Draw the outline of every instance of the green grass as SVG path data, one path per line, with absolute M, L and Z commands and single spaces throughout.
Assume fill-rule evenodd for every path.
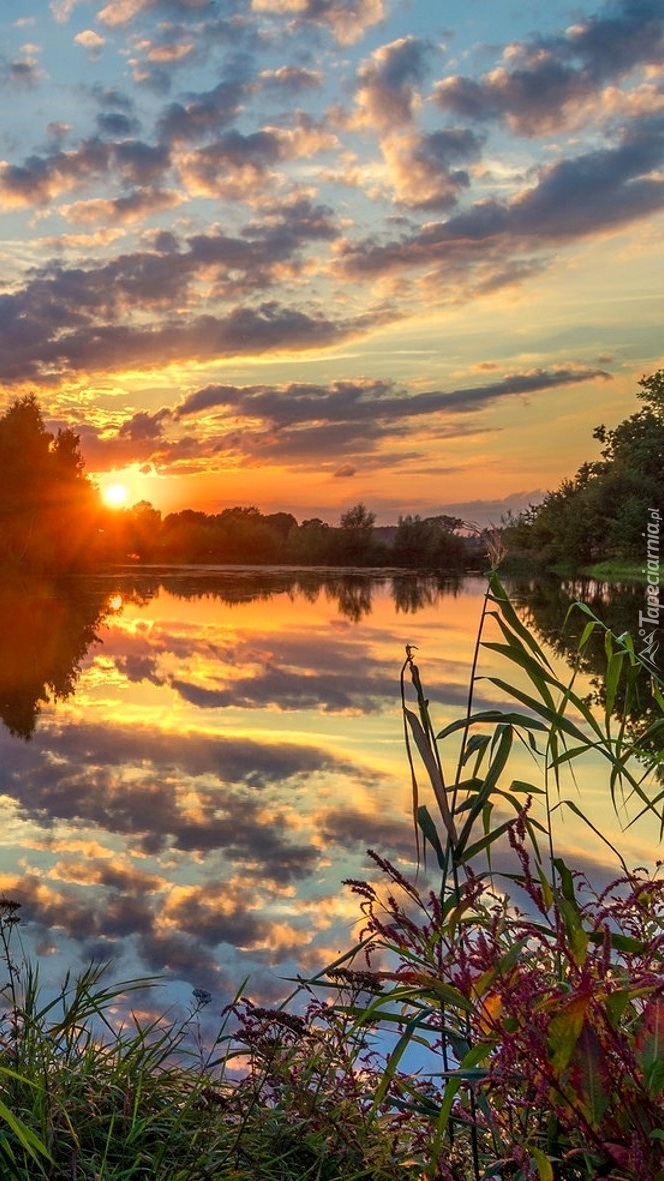
M 602 581 L 634 581 L 646 583 L 646 573 L 643 564 L 638 562 L 616 561 L 607 560 L 581 569 L 580 573 Z M 664 565 L 660 565 L 660 582 L 664 583 Z
M 436 865 L 436 888 L 423 891 L 377 853 L 378 882 L 349 881 L 365 920 L 362 940 L 277 1009 L 262 1009 L 240 995 L 222 1016 L 214 1045 L 202 1046 L 200 1013 L 210 997 L 195 992 L 189 1016 L 177 1026 L 166 1018 L 116 1027 L 110 1016 L 118 1001 L 157 982 L 141 979 L 110 986 L 108 966 L 92 966 L 44 1000 L 37 969 L 20 955 L 17 902 L 0 899 L 0 949 L 8 979 L 0 1028 L 0 1181 L 400 1181 L 591 1181 L 598 1176 L 629 1181 L 664 1181 L 664 883 L 659 871 L 633 870 L 592 825 L 588 828 L 614 862 L 616 882 L 600 894 L 559 857 L 555 839 L 555 816 L 566 809 L 584 822 L 579 796 L 565 793 L 566 773 L 589 757 L 604 764 L 607 801 L 632 819 L 649 810 L 664 828 L 660 751 L 664 746 L 664 699 L 659 681 L 650 684 L 656 711 L 637 741 L 626 724 L 631 700 L 648 673 L 627 635 L 615 639 L 584 606 L 579 656 L 598 630 L 604 637 L 606 709 L 597 713 L 577 685 L 578 665 L 562 681 L 492 573 L 473 655 L 466 712 L 438 734 L 411 649 L 402 668 L 403 711 L 418 849 Z M 494 689 L 507 708 L 474 710 L 478 680 Z M 532 758 L 528 783 L 511 772 L 514 750 L 523 747 Z M 484 679 L 481 656 L 486 649 L 502 659 L 501 673 Z

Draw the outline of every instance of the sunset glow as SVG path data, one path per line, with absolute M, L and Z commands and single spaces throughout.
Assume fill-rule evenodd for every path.
M 128 498 L 128 491 L 125 485 L 117 482 L 115 482 L 105 486 L 102 490 L 102 498 L 107 506 L 113 508 L 120 508 L 126 505 Z
M 661 292 L 664 257 L 664 16 L 659 0 L 580 0 L 534 7 L 501 0 L 450 1 L 347 0 L 206 4 L 185 0 L 28 0 L 18 17 L 2 10 L 4 100 L 13 115 L 0 144 L 0 207 L 3 247 L 0 383 L 4 403 L 36 391 L 51 431 L 70 424 L 79 436 L 87 470 L 101 488 L 114 472 L 137 472 L 137 494 L 165 513 L 189 506 L 213 513 L 237 504 L 337 521 L 341 510 L 362 500 L 387 524 L 403 513 L 455 512 L 464 518 L 497 520 L 507 508 L 519 509 L 600 453 L 591 431 L 602 421 L 610 427 L 633 411 L 636 380 L 662 365 Z

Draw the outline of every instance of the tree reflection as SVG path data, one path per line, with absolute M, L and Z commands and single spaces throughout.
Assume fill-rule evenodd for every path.
M 82 662 L 90 646 L 98 640 L 96 629 L 112 609 L 108 592 L 81 582 L 46 582 L 25 579 L 4 581 L 0 586 L 0 623 L 3 638 L 0 653 L 0 718 L 12 735 L 30 740 L 43 704 L 53 700 L 64 700 L 73 693 Z
M 162 587 L 171 596 L 182 599 L 205 598 L 216 599 L 229 606 L 259 601 L 268 601 L 282 593 L 293 599 L 299 596 L 314 604 L 322 594 L 337 607 L 339 614 L 353 623 L 358 623 L 372 614 L 374 594 L 388 588 L 398 613 L 411 614 L 435 606 L 443 595 L 458 594 L 463 582 L 463 578 L 431 574 L 400 573 L 392 575 L 362 572 L 322 571 L 261 567 L 233 570 L 212 568 L 202 571 L 164 569 L 163 573 L 147 576 L 138 571 L 135 576 L 127 575 L 121 585 L 136 595 L 149 582 L 149 597 L 154 597 Z
M 392 578 L 391 591 L 397 612 L 403 614 L 414 614 L 428 607 L 435 607 L 443 594 L 456 594 L 462 583 L 462 578 L 444 578 L 433 575 L 418 576 L 414 575 L 402 575 Z
M 360 575 L 344 575 L 325 583 L 325 590 L 327 597 L 335 601 L 340 615 L 354 623 L 358 623 L 372 613 L 372 583 Z
M 525 600 L 520 612 L 526 623 L 533 626 L 545 642 L 572 667 L 577 666 L 588 676 L 592 689 L 589 700 L 604 709 L 607 697 L 605 679 L 607 661 L 604 632 L 599 629 L 595 632 L 579 657 L 578 644 L 588 617 L 579 610 L 568 613 L 574 602 L 584 602 L 615 636 L 631 634 L 638 652 L 638 620 L 645 601 L 645 589 L 639 584 L 608 584 L 589 579 L 571 579 L 564 581 L 540 581 L 514 584 L 513 591 Z M 634 688 L 626 697 L 624 677 L 620 681 L 616 695 L 613 713 L 617 720 L 624 723 L 630 739 L 642 742 L 645 733 L 662 715 L 653 695 L 653 682 L 647 670 L 642 667 L 636 677 Z M 653 764 L 657 763 L 657 778 L 664 782 L 664 745 L 660 739 L 648 741 Z

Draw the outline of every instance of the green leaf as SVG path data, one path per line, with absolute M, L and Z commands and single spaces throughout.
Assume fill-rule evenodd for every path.
M 539 1181 L 554 1181 L 555 1176 L 551 1162 L 549 1158 L 542 1150 L 534 1147 L 530 1149 L 533 1161 L 536 1165 L 538 1172 Z
M 535 639 L 521 621 L 515 611 L 502 584 L 496 574 L 492 572 L 489 577 L 489 583 L 492 593 L 491 600 L 497 604 L 507 624 L 545 665 L 550 666 L 547 658 Z
M 563 917 L 567 939 L 573 960 L 578 967 L 582 966 L 586 958 L 589 940 L 589 936 L 582 924 L 578 907 L 566 898 L 562 896 L 559 900 L 559 908 Z
M 477 752 L 481 754 L 483 753 L 490 741 L 490 735 L 486 734 L 475 734 L 470 736 L 466 744 L 463 759 L 463 763 L 467 762 L 472 755 Z
M 525 692 L 497 677 L 486 678 L 502 691 L 515 698 L 541 716 L 558 729 L 572 736 L 582 743 L 588 745 L 588 736 L 575 724 L 556 710 L 539 701 Z
M 605 677 L 605 715 L 607 727 L 609 725 L 615 704 L 616 694 L 622 669 L 625 653 L 619 653 L 611 652 L 608 661 Z M 610 638 L 610 633 L 607 633 L 607 638 Z
M 435 852 L 439 867 L 444 873 L 447 868 L 447 859 L 443 850 L 435 824 L 426 806 L 420 806 L 417 810 L 417 822 L 423 834 L 425 841 L 429 843 Z
M 605 1007 L 608 1019 L 612 1029 L 618 1030 L 625 1011 L 630 1004 L 634 994 L 628 987 L 624 989 L 617 989 L 609 994 L 605 1000 Z
M 507 724 L 528 729 L 533 729 L 546 732 L 547 726 L 540 722 L 534 717 L 514 711 L 488 710 L 475 713 L 468 718 L 457 719 L 441 730 L 436 736 L 439 741 L 469 725 L 482 724 Z
M 468 816 L 459 835 L 456 850 L 457 857 L 461 856 L 471 836 L 473 826 L 476 819 L 485 806 L 508 760 L 513 740 L 513 735 L 510 727 L 499 727 L 494 738 L 494 744 L 497 738 L 497 748 L 492 761 L 485 775 L 480 788 L 472 802 Z
M 643 954 L 649 950 L 649 946 L 642 940 L 632 936 L 625 935 L 619 932 L 608 932 L 609 943 L 612 949 L 629 954 Z M 595 945 L 603 944 L 605 940 L 605 933 L 601 931 L 594 931 L 589 933 L 589 940 Z
M 654 996 L 648 1001 L 640 1022 L 635 1042 L 635 1055 L 637 1062 L 643 1071 L 647 1090 L 654 1099 L 664 1090 L 664 996 Z
M 580 995 L 575 997 L 561 1008 L 551 1020 L 548 1027 L 548 1040 L 549 1060 L 554 1070 L 559 1075 L 566 1069 L 569 1064 L 581 1033 L 590 1001 L 590 995 Z
M 573 1059 L 572 1085 L 583 1105 L 585 1115 L 592 1128 L 597 1129 L 611 1101 L 605 1085 L 607 1074 L 606 1063 L 599 1040 L 595 1031 L 589 1023 L 585 1021 L 575 1048 Z
M 412 711 L 404 707 L 404 714 L 411 729 L 416 746 L 427 771 L 441 814 L 446 830 L 451 841 L 456 844 L 456 830 L 441 773 L 436 758 L 420 720 Z

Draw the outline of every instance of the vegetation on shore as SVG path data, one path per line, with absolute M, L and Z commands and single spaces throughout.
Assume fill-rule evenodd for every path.
M 600 424 L 592 434 L 602 447 L 600 460 L 584 463 L 573 478 L 564 480 L 558 489 L 548 492 L 542 502 L 506 522 L 505 540 L 510 552 L 549 570 L 580 570 L 598 563 L 626 564 L 640 580 L 649 558 L 658 566 L 662 555 L 647 547 L 647 527 L 653 513 L 661 523 L 664 505 L 664 369 L 638 381 L 637 396 L 643 405 L 638 411 L 622 421 L 612 431 Z
M 233 506 L 211 514 L 189 508 L 163 516 L 147 500 L 125 509 L 103 507 L 98 491 L 85 473 L 78 435 L 70 429 L 48 433 L 35 397 L 31 395 L 15 401 L 0 419 L 0 463 L 5 474 L 0 492 L 0 567 L 50 574 L 130 561 L 145 563 L 280 564 L 306 566 L 384 566 L 457 572 L 484 565 L 488 541 L 458 518 L 443 514 L 426 518 L 411 514 L 400 516 L 397 526 L 377 528 L 375 514 L 361 502 L 342 513 L 338 527 L 315 517 L 298 522 L 290 512 L 261 513 L 255 506 Z M 584 463 L 572 479 L 566 479 L 539 504 L 506 521 L 502 530 L 514 570 L 578 571 L 609 562 L 607 578 L 617 569 L 630 577 L 660 569 L 659 533 L 664 507 L 662 472 L 664 468 L 664 369 L 638 382 L 642 408 L 610 430 L 600 424 L 593 434 L 602 446 L 601 459 Z M 657 544 L 648 535 L 649 525 L 657 525 Z
M 105 507 L 93 482 L 85 474 L 79 436 L 71 429 L 48 432 L 34 395 L 16 400 L 0 418 L 0 570 L 52 576 L 117 563 L 287 564 L 305 566 L 395 566 L 458 572 L 481 560 L 484 550 L 480 539 L 460 535 L 461 519 L 444 515 L 422 519 L 416 515 L 401 516 L 398 525 L 382 532 L 375 527 L 375 515 L 361 502 L 342 513 L 338 528 L 314 517 L 300 523 L 288 512 L 263 514 L 255 507 L 229 507 L 215 514 L 187 509 L 163 517 L 149 502 L 141 501 L 127 509 Z
M 637 582 L 646 582 L 647 573 L 643 563 L 623 561 L 612 561 L 608 560 L 592 564 L 589 568 L 582 568 L 581 574 L 601 581 L 610 582 L 630 581 Z M 664 582 L 664 564 L 659 563 L 658 574 L 660 582 Z
M 556 844 L 556 816 L 566 810 L 585 820 L 576 793 L 566 796 L 565 771 L 588 759 L 605 766 L 607 802 L 628 810 L 630 820 L 648 811 L 664 826 L 664 792 L 661 786 L 664 710 L 661 681 L 643 663 L 627 635 L 617 639 L 583 606 L 578 656 L 600 635 L 605 656 L 604 707 L 598 710 L 577 685 L 578 661 L 568 679 L 560 679 L 531 631 L 525 627 L 496 576 L 491 575 L 473 662 L 466 714 L 437 734 L 412 650 L 403 664 L 402 692 L 417 838 L 435 864 L 433 889 L 421 889 L 375 852 L 379 881 L 351 881 L 364 921 L 359 943 L 277 1009 L 267 1010 L 240 996 L 225 1010 L 215 1044 L 203 1047 L 198 1019 L 210 996 L 195 992 L 191 1016 L 179 1026 L 136 1018 L 118 1032 L 110 1017 L 118 995 L 154 981 L 109 988 L 103 968 L 93 966 L 52 1000 L 42 1000 L 37 970 L 16 953 L 17 904 L 5 899 L 0 910 L 0 933 L 8 975 L 0 1037 L 0 1175 L 14 1178 L 185 1181 L 394 1181 L 588 1181 L 601 1175 L 619 1181 L 663 1181 L 664 1121 L 664 886 L 659 870 L 633 869 L 588 820 L 588 831 L 614 864 L 614 883 L 600 891 L 560 857 Z M 500 655 L 505 671 L 488 678 L 502 707 L 477 712 L 474 697 L 484 649 Z M 655 706 L 645 730 L 635 739 L 622 720 L 646 681 Z M 511 769 L 518 747 L 533 757 L 527 783 Z

